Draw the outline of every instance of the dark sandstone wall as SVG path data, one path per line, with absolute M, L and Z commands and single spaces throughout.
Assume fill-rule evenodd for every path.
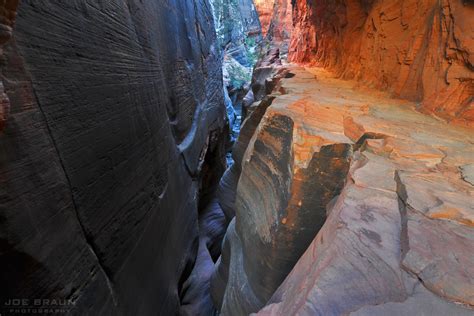
M 66 298 L 75 301 L 75 314 L 143 315 L 176 313 L 179 309 L 182 286 L 191 272 L 198 249 L 198 198 L 224 166 L 224 146 L 226 123 L 223 100 L 221 62 L 217 50 L 212 16 L 207 0 L 49 1 L 24 0 L 19 4 L 12 38 L 3 48 L 2 79 L 5 90 L 0 113 L 0 269 L 0 298 Z M 14 16 L 7 1 L 1 3 L 3 16 Z M 8 26 L 10 20 L 3 19 L 2 26 Z

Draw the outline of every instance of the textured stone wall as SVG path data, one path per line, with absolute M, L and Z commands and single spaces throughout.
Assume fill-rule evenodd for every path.
M 2 74 L 6 94 L 2 98 L 0 116 L 0 294 L 1 301 L 11 298 L 60 298 L 72 300 L 75 314 L 149 315 L 156 314 L 170 315 L 178 312 L 185 282 L 191 272 L 198 250 L 198 204 L 204 185 L 210 187 L 224 167 L 223 133 L 225 129 L 225 109 L 223 101 L 221 61 L 217 52 L 213 20 L 207 0 L 130 1 L 49 1 L 23 0 L 19 5 L 12 39 L 3 47 Z M 2 1 L 2 33 L 8 33 L 14 12 L 9 6 L 10 1 Z
M 292 10 L 292 0 L 256 0 L 255 3 L 259 16 L 260 22 L 262 26 L 262 34 L 267 36 L 271 40 L 273 44 L 281 42 L 289 42 L 292 32 L 293 27 Z
M 470 125 L 474 123 L 474 78 L 472 50 L 474 46 L 472 35 L 474 31 L 474 8 L 472 1 L 450 0 L 384 0 L 380 1 L 358 0 L 331 1 L 326 0 L 297 0 L 294 5 L 293 20 L 295 25 L 290 50 L 290 59 L 295 62 L 316 64 L 332 69 L 344 79 L 356 79 L 367 85 L 388 91 L 394 96 L 420 102 L 422 111 L 433 114 L 444 119 Z
M 269 33 L 271 38 L 274 42 L 282 41 L 280 42 L 288 42 L 291 36 L 293 28 L 292 13 L 292 1 L 288 0 L 276 0 L 274 5 L 272 18 L 269 29 Z
M 267 33 L 273 16 L 273 9 L 275 1 L 276 0 L 255 0 L 255 5 L 259 15 L 259 19 L 261 24 L 262 30 L 262 36 L 266 36 Z
M 4 44 L 10 40 L 12 35 L 12 27 L 14 23 L 16 15 L 16 10 L 19 0 L 5 0 L 0 3 L 0 58 L 3 58 L 3 48 Z M 10 102 L 7 95 L 5 93 L 5 89 L 2 78 L 0 81 L 0 133 L 4 127 L 10 111 Z

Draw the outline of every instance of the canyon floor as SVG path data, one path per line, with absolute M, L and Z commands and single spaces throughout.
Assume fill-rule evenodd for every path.
M 223 315 L 238 315 L 251 310 L 265 302 L 267 306 L 258 313 L 264 315 L 337 315 L 351 313 L 358 315 L 417 315 L 421 313 L 436 315 L 471 315 L 474 304 L 474 169 L 474 131 L 461 126 L 449 125 L 444 121 L 417 111 L 417 103 L 392 98 L 385 93 L 364 87 L 353 81 L 339 80 L 324 69 L 287 64 L 282 67 L 286 73 L 268 97 L 272 100 L 248 146 L 242 162 L 242 173 L 237 191 L 237 211 L 235 229 L 232 225 L 227 233 L 231 243 L 230 275 L 222 309 Z M 279 264 L 297 253 L 292 247 L 304 247 L 301 231 L 317 232 L 301 257 L 285 279 L 268 301 L 265 292 L 273 293 L 270 283 L 282 276 L 285 264 Z M 274 199 L 287 195 L 282 208 L 268 200 L 275 194 Z M 332 184 L 338 177 L 343 177 L 341 189 Z M 324 224 L 313 222 L 315 217 L 326 217 Z M 326 214 L 317 214 L 319 206 L 324 207 Z M 291 178 L 291 185 L 281 184 Z M 313 225 L 320 225 L 322 229 L 312 229 Z

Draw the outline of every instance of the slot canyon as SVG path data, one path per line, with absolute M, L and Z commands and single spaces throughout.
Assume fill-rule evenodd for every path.
M 470 0 L 0 0 L 0 315 L 177 315 L 184 316 L 401 315 L 474 315 L 474 2 Z

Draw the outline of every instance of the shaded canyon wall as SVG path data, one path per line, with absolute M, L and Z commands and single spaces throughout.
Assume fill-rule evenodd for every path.
M 12 38 L 3 46 L 2 79 L 5 92 L 2 96 L 0 116 L 0 256 L 1 281 L 0 298 L 69 299 L 74 304 L 66 306 L 76 314 L 142 315 L 178 313 L 185 292 L 184 285 L 194 265 L 198 249 L 198 202 L 225 167 L 226 114 L 223 99 L 221 61 L 218 52 L 212 14 L 207 0 L 135 1 L 25 1 L 19 4 Z M 14 1 L 2 1 L 2 44 L 10 38 L 14 15 Z

